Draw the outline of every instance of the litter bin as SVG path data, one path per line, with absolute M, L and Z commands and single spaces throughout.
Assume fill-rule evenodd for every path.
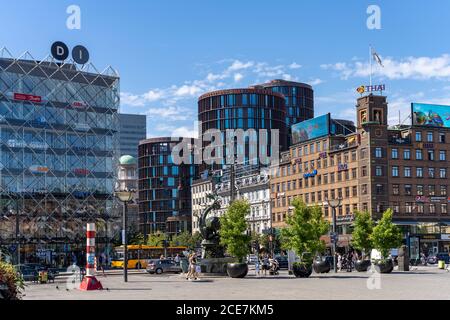
M 445 270 L 445 261 L 441 260 L 439 260 L 438 263 L 438 268 L 443 270 L 444 268 Z
M 39 277 L 38 279 L 39 283 L 44 284 L 48 283 L 48 272 L 46 271 L 39 271 L 38 277 Z

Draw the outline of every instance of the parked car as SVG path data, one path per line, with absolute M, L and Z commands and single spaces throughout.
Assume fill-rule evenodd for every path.
M 288 258 L 287 256 L 283 256 L 279 255 L 281 256 L 275 256 L 275 258 L 278 262 L 280 270 L 288 270 Z
M 148 265 L 146 271 L 151 274 L 174 273 L 181 273 L 182 271 L 180 265 L 171 260 L 165 259 L 166 260 L 151 261 Z

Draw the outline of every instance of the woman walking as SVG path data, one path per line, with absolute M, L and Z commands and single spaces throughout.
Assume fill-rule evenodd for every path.
M 188 280 L 194 278 L 194 280 L 197 280 L 198 276 L 198 274 L 196 268 L 197 268 L 196 264 L 197 262 L 195 253 L 191 253 L 193 254 L 189 255 L 189 270 L 186 279 Z

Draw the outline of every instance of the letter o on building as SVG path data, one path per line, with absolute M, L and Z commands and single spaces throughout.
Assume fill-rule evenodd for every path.
M 69 50 L 66 44 L 65 44 L 62 42 L 58 41 L 52 44 L 51 51 L 52 55 L 56 60 L 63 61 L 67 59 L 69 55 Z
M 87 49 L 84 46 L 78 45 L 74 47 L 72 51 L 72 56 L 74 61 L 79 64 L 86 64 L 89 60 L 89 53 Z

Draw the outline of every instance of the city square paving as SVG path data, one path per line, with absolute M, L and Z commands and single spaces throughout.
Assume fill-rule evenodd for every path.
M 383 274 L 380 278 L 372 273 L 343 272 L 324 274 L 313 274 L 309 279 L 298 279 L 283 271 L 277 276 L 256 277 L 253 270 L 245 279 L 233 279 L 226 277 L 203 277 L 196 281 L 188 281 L 181 275 L 150 275 L 142 271 L 131 271 L 129 275 L 129 282 L 124 284 L 121 271 L 109 271 L 106 276 L 98 276 L 104 287 L 104 291 L 84 292 L 77 290 L 67 289 L 67 278 L 61 277 L 51 284 L 28 284 L 24 292 L 24 300 L 244 300 L 274 300 L 278 299 L 297 300 L 329 299 L 360 300 L 397 299 L 403 300 L 418 299 L 450 299 L 450 273 L 445 270 L 440 270 L 435 267 L 419 267 L 407 272 L 401 272 L 395 271 L 390 274 Z

